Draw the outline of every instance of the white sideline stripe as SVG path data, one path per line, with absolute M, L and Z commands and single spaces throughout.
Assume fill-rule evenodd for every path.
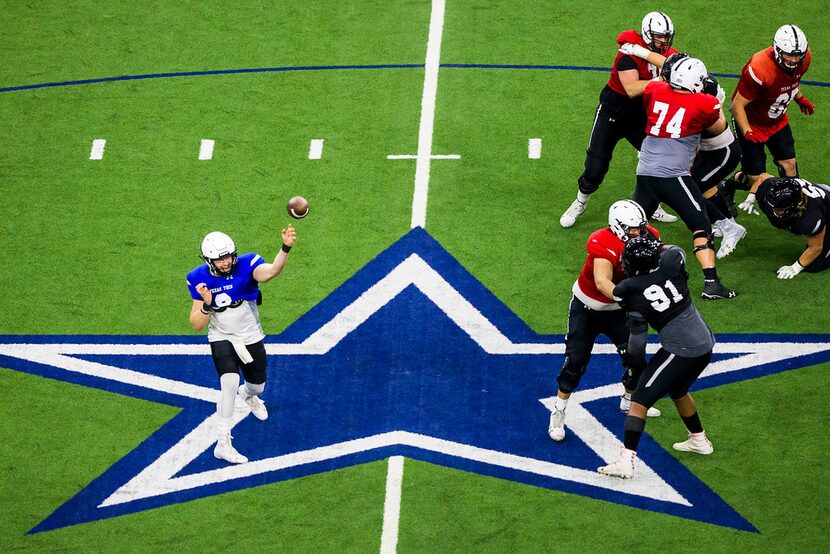
M 99 160 L 103 159 L 106 143 L 106 139 L 94 139 L 92 142 L 91 152 L 89 158 L 91 160 Z
M 437 93 L 438 75 L 445 6 L 445 0 L 433 0 L 430 19 L 429 34 L 425 64 L 425 76 L 421 108 L 421 118 L 420 122 L 412 213 L 411 228 L 419 227 L 425 227 L 430 167 L 432 148 L 435 106 Z
M 312 139 L 310 143 L 308 158 L 314 160 L 321 159 L 324 141 L 324 139 Z
M 199 155 L 198 160 L 211 160 L 212 158 L 215 141 L 210 139 L 202 139 L 201 141 Z
M 431 155 L 430 158 L 433 159 L 460 159 L 462 155 L 454 154 L 449 154 L 447 155 Z M 387 159 L 393 160 L 402 159 L 416 159 L 419 157 L 416 155 L 396 155 L 387 155 Z
M 542 143 L 542 138 L 530 138 L 528 144 L 528 159 L 541 159 Z
M 388 461 L 388 468 L 386 486 L 386 493 L 384 505 L 384 515 L 380 550 L 380 554 L 394 554 L 397 548 L 401 501 L 404 461 L 403 456 L 391 456 Z

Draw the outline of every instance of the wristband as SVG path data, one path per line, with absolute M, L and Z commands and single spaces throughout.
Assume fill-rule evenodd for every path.
M 803 270 L 806 266 L 802 265 L 800 262 L 800 258 L 796 260 L 795 263 L 796 264 Z
M 203 301 L 203 304 L 200 311 L 205 315 L 209 315 L 213 311 L 211 305 L 206 302 Z
M 281 247 L 282 252 L 289 253 L 291 249 L 291 246 L 289 246 L 283 243 Z

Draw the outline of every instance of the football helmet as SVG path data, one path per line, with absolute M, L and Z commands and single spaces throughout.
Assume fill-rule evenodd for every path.
M 674 35 L 674 27 L 672 21 L 665 13 L 659 12 L 650 12 L 644 17 L 641 27 L 641 35 L 646 45 L 653 51 L 664 55 L 672 46 Z M 655 42 L 655 35 L 663 37 L 665 41 L 662 45 L 658 46 Z
M 201 244 L 201 257 L 209 266 L 211 274 L 215 276 L 226 276 L 233 272 L 238 260 L 236 245 L 230 237 L 222 232 L 215 231 L 206 235 Z M 232 256 L 232 264 L 229 272 L 223 272 L 218 269 L 214 262 L 229 255 Z
M 687 57 L 676 63 L 672 69 L 669 81 L 670 86 L 675 89 L 680 89 L 695 93 L 703 91 L 704 81 L 708 76 L 708 72 L 703 62 L 696 58 Z
M 625 274 L 630 277 L 651 273 L 659 267 L 660 259 L 660 243 L 656 240 L 650 237 L 636 237 L 628 241 L 624 248 L 622 256 L 622 264 Z
M 675 52 L 677 53 L 670 54 L 665 60 L 660 72 L 660 77 L 662 77 L 664 81 L 668 82 L 670 78 L 671 72 L 674 65 L 681 60 L 690 56 L 686 53 L 680 52 Z
M 775 180 L 765 194 L 763 201 L 768 209 L 770 216 L 776 219 L 782 223 L 787 223 L 801 216 L 806 209 L 807 199 L 802 187 L 798 179 L 790 177 L 785 177 Z
M 642 236 L 646 231 L 647 218 L 643 208 L 638 204 L 632 200 L 620 200 L 611 205 L 608 214 L 609 227 L 614 234 L 623 242 L 627 242 L 630 238 L 628 233 L 630 228 L 638 228 Z
M 711 75 L 707 75 L 703 81 L 703 86 L 701 92 L 710 96 L 717 97 L 718 89 L 719 84 L 717 80 L 713 77 Z
M 773 44 L 773 48 L 776 61 L 778 65 L 788 72 L 794 71 L 801 64 L 807 53 L 808 47 L 808 42 L 805 34 L 796 25 L 788 24 L 779 28 L 775 34 Z M 799 57 L 797 62 L 789 62 L 784 59 L 782 54 L 786 54 Z

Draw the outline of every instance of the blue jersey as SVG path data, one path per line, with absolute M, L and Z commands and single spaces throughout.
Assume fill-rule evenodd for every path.
M 256 301 L 259 294 L 258 283 L 253 276 L 253 272 L 256 267 L 265 262 L 263 258 L 257 254 L 248 253 L 238 256 L 238 261 L 231 274 L 227 277 L 211 275 L 207 262 L 187 273 L 187 285 L 193 300 L 201 300 L 201 296 L 196 290 L 196 286 L 201 283 L 205 283 L 213 295 L 212 307 L 221 309 L 230 306 L 237 306 L 244 300 Z

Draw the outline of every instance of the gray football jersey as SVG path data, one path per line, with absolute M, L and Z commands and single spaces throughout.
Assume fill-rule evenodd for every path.
M 680 138 L 659 138 L 651 136 L 646 136 L 640 149 L 639 160 L 636 172 L 637 175 L 667 178 L 690 175 L 690 170 L 700 139 L 700 133 Z

